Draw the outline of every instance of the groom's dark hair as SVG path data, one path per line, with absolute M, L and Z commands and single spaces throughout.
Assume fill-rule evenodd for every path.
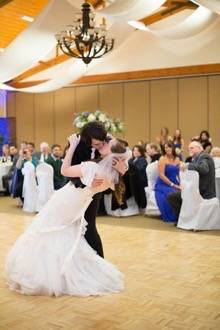
M 82 130 L 80 136 L 81 134 L 81 139 L 87 144 L 85 145 L 91 146 L 91 141 L 92 139 L 96 139 L 101 141 L 105 141 L 106 140 L 107 132 L 104 126 L 101 122 L 95 121 L 94 121 L 85 125 Z

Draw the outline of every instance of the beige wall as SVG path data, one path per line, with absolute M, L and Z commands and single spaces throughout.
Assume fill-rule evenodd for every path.
M 139 140 L 154 141 L 162 126 L 168 126 L 172 134 L 176 127 L 182 128 L 183 137 L 187 144 L 190 137 L 197 134 L 203 129 L 209 129 L 215 145 L 220 145 L 220 132 L 219 128 L 220 116 L 220 75 L 187 78 L 162 79 L 147 81 L 128 82 L 70 87 L 59 90 L 53 93 L 37 94 L 10 93 L 8 100 L 8 116 L 16 116 L 17 128 L 17 142 L 24 140 L 34 141 L 38 146 L 41 141 L 47 141 L 51 143 L 61 143 L 64 147 L 66 140 L 66 136 L 74 131 L 72 124 L 75 114 L 84 111 L 93 111 L 99 108 L 114 118 L 120 118 L 125 124 L 125 131 L 123 135 L 131 144 L 135 144 Z

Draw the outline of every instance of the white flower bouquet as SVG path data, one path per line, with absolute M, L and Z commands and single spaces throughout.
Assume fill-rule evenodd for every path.
M 94 111 L 96 112 L 83 112 L 79 114 L 78 113 L 76 117 L 74 120 L 73 124 L 76 128 L 80 130 L 88 123 L 94 121 L 99 121 L 103 123 L 107 132 L 115 134 L 115 133 L 119 133 L 123 132 L 124 128 L 124 124 L 118 119 L 112 119 L 105 113 L 99 110 Z

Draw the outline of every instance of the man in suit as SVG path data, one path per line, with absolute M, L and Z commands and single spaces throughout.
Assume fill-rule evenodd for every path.
M 9 170 L 7 174 L 2 177 L 2 183 L 5 190 L 5 192 L 4 194 L 8 196 L 9 194 L 10 196 L 10 189 L 9 184 L 12 179 L 13 175 L 16 165 L 17 161 L 19 157 L 18 153 L 17 146 L 13 145 L 10 145 L 9 148 L 12 164 L 12 165 Z
M 71 165 L 79 164 L 84 161 L 88 161 L 94 159 L 98 159 L 100 156 L 99 151 L 104 145 L 108 140 L 108 136 L 103 124 L 100 122 L 94 121 L 89 123 L 82 129 L 81 134 L 81 138 L 79 143 L 73 155 Z M 89 206 L 85 213 L 85 219 L 88 223 L 85 238 L 90 246 L 97 252 L 99 256 L 104 257 L 102 242 L 97 230 L 96 225 L 96 217 L 101 197 L 101 192 L 93 196 L 93 200 Z M 126 165 L 123 161 L 119 160 L 115 160 L 113 165 L 120 173 L 124 174 L 126 170 Z M 85 187 L 81 182 L 80 178 L 69 178 L 75 187 Z M 92 185 L 94 187 L 102 184 L 102 179 L 94 179 Z
M 212 158 L 209 154 L 205 153 L 201 144 L 197 141 L 194 141 L 189 144 L 188 150 L 189 148 L 189 154 L 192 158 L 192 162 L 188 164 L 184 164 L 181 166 L 181 170 L 196 170 L 199 174 L 199 189 L 201 196 L 205 199 L 210 199 L 216 197 L 215 184 L 215 167 L 214 162 Z M 175 192 L 177 193 L 172 193 L 168 195 L 168 201 L 172 207 L 176 215 L 179 217 L 180 210 L 182 205 L 181 192 Z
M 62 156 L 62 150 L 60 145 L 58 144 L 54 144 L 51 148 L 51 153 L 48 157 L 46 161 L 46 163 L 47 163 L 53 167 L 54 173 L 53 182 L 54 180 L 54 189 L 57 190 L 63 187 L 65 183 L 64 177 L 62 176 L 61 171 L 62 164 L 63 162 L 61 158 Z

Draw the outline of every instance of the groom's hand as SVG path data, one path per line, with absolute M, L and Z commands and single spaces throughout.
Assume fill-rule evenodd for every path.
M 103 183 L 103 179 L 94 178 L 92 182 L 92 188 L 96 188 L 102 185 Z

